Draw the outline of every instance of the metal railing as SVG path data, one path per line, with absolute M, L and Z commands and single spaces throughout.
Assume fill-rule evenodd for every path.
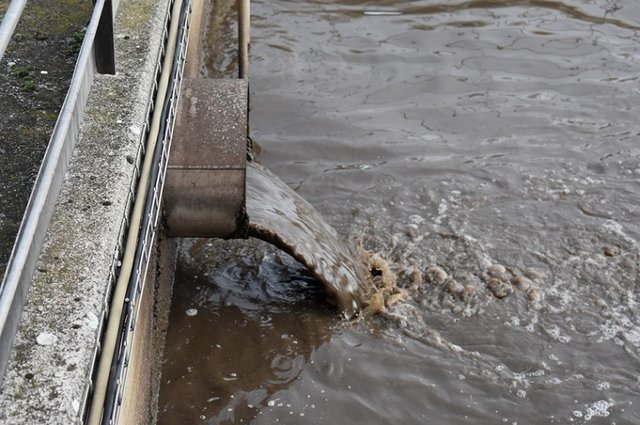
M 0 288 L 0 384 L 3 379 L 12 348 L 17 328 L 46 233 L 79 130 L 88 96 L 96 73 L 115 73 L 113 37 L 113 17 L 114 11 L 112 0 L 96 0 L 91 19 L 85 34 L 69 89 L 59 115 L 38 173 Z M 0 60 L 4 53 L 24 8 L 24 0 L 13 0 L 9 7 L 0 27 Z
M 25 5 L 27 4 L 27 0 L 13 0 L 9 5 L 0 25 L 0 60 L 4 55 L 5 51 L 10 42 L 19 20 Z
M 12 0 L 0 24 L 0 58 L 1 60 L 11 39 L 26 4 L 26 0 Z

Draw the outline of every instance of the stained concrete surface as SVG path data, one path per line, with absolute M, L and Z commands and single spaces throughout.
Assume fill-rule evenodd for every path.
M 239 79 L 184 79 L 174 132 L 174 139 L 168 166 L 165 193 L 165 211 L 167 225 L 171 235 L 183 237 L 246 237 L 248 221 L 244 210 L 245 200 L 247 122 L 248 106 L 248 81 Z

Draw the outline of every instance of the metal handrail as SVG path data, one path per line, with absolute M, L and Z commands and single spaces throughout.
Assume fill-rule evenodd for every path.
M 0 384 L 2 383 L 22 311 L 48 227 L 52 217 L 56 199 L 60 191 L 64 175 L 77 137 L 88 96 L 95 74 L 101 70 L 96 67 L 94 42 L 104 20 L 104 11 L 112 12 L 111 7 L 104 7 L 113 0 L 97 0 L 80 51 L 69 89 L 54 129 L 31 194 L 0 288 Z M 3 20 L 1 31 L 6 31 Z
M 12 0 L 0 24 L 0 60 L 1 60 L 12 37 L 18 22 L 24 9 L 27 0 Z

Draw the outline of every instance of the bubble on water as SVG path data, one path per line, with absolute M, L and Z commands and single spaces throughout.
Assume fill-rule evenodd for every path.
M 428 282 L 436 283 L 437 284 L 441 284 L 445 282 L 448 277 L 448 273 L 441 268 L 442 267 L 436 266 L 430 266 L 426 271 L 425 275 Z
M 499 278 L 493 277 L 487 283 L 489 289 L 494 296 L 499 299 L 503 299 L 509 295 L 513 292 L 511 286 L 507 284 Z
M 503 265 L 499 264 L 493 264 L 488 267 L 487 271 L 490 276 L 498 278 L 503 278 L 506 274 L 506 269 Z
M 543 280 L 546 276 L 547 275 L 543 272 L 534 268 L 527 268 L 525 271 L 525 275 L 530 279 L 538 281 Z
M 422 216 L 415 214 L 410 216 L 409 217 L 409 222 L 413 224 L 422 224 L 425 220 Z
M 408 278 L 411 285 L 414 290 L 417 290 L 424 280 L 424 276 L 421 270 L 417 267 L 413 266 L 405 272 L 405 274 Z
M 608 257 L 611 257 L 620 255 L 621 251 L 619 247 L 615 246 L 610 246 L 608 245 L 603 248 L 603 254 Z
M 544 331 L 553 339 L 559 342 L 564 343 L 568 343 L 571 339 L 571 337 L 567 335 L 563 335 L 560 328 L 559 327 L 554 325 L 555 326 L 547 327 L 543 328 Z
M 530 288 L 532 289 L 528 291 L 527 295 L 528 299 L 532 302 L 537 303 L 541 302 L 543 297 L 542 292 L 537 288 Z
M 636 240 L 629 236 L 625 231 L 623 226 L 619 223 L 613 220 L 609 219 L 604 222 L 602 226 L 603 228 L 620 237 L 627 242 L 633 246 L 634 248 L 638 246 Z
M 600 324 L 599 327 L 601 334 L 597 341 L 600 343 L 604 341 L 610 340 L 619 345 L 624 345 L 625 341 L 637 347 L 640 346 L 640 330 L 625 314 L 616 313 L 604 323 Z
M 467 284 L 469 285 L 465 285 L 463 290 L 460 295 L 462 300 L 466 302 L 468 302 L 473 298 L 480 292 L 480 288 L 478 285 L 472 284 Z
M 603 400 L 598 400 L 590 405 L 586 410 L 584 414 L 585 421 L 589 421 L 594 417 L 606 417 L 610 415 L 609 409 L 615 404 L 611 401 Z
M 361 257 L 371 274 L 370 278 L 373 283 L 374 292 L 365 303 L 364 314 L 366 316 L 378 314 L 384 312 L 386 308 L 399 303 L 407 299 L 411 288 L 407 289 L 397 286 L 397 273 L 391 268 L 396 265 L 391 263 L 379 253 L 373 253 L 362 249 L 360 252 Z M 415 276 L 414 281 L 421 282 L 422 277 L 420 272 L 414 267 Z M 406 271 L 399 274 L 406 278 Z M 414 292 L 419 288 L 415 287 Z
M 607 309 L 608 307 L 608 303 L 607 305 L 606 301 L 601 298 L 598 298 L 597 300 L 596 298 L 595 305 L 598 307 L 602 309 Z
M 227 376 L 223 376 L 222 378 L 223 380 L 228 382 L 237 380 L 238 378 L 237 374 L 232 372 Z M 230 398 L 233 398 L 233 395 L 231 395 Z
M 528 278 L 524 276 L 518 275 L 512 279 L 511 283 L 519 290 L 526 291 L 530 289 L 532 285 L 532 281 Z
M 393 306 L 394 305 L 406 299 L 408 295 L 407 291 L 401 288 L 394 288 L 394 291 L 389 295 L 385 298 L 385 303 L 387 307 Z
M 190 308 L 185 311 L 185 314 L 190 317 L 196 316 L 198 314 L 198 310 L 195 308 Z
M 449 294 L 453 296 L 457 296 L 461 294 L 464 289 L 464 286 L 452 279 L 450 279 L 447 283 L 447 290 Z
M 527 392 L 525 390 L 521 389 L 520 389 L 516 391 L 516 396 L 523 399 L 527 397 Z
M 443 198 L 438 206 L 438 217 L 435 218 L 434 221 L 435 224 L 441 224 L 443 219 L 444 219 L 449 208 L 448 207 L 447 201 Z
M 506 324 L 516 327 L 520 326 L 520 318 L 516 316 L 511 316 Z
M 545 381 L 549 384 L 554 385 L 558 385 L 562 384 L 563 381 L 557 377 L 552 377 Z
M 415 224 L 410 224 L 412 223 L 405 225 L 405 233 L 411 240 L 416 242 L 421 241 L 423 237 L 419 232 L 418 226 Z

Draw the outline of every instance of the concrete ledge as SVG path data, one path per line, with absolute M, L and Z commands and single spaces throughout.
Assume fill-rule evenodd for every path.
M 77 424 L 82 423 L 98 346 L 131 201 L 131 192 L 135 185 L 148 112 L 148 105 L 153 93 L 155 74 L 169 3 L 150 0 L 131 0 L 120 5 L 115 23 L 117 73 L 113 76 L 97 76 L 91 92 L 80 134 L 46 239 L 15 341 L 9 365 L 0 390 L 0 423 L 21 424 Z

